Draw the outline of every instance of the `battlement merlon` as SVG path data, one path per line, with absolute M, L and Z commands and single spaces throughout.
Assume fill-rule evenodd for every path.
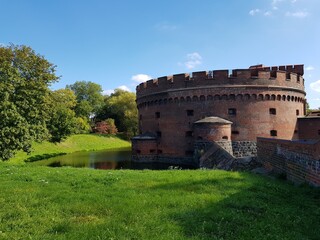
M 170 76 L 166 76 L 155 79 L 151 79 L 138 85 L 136 88 L 137 93 L 143 91 L 155 89 L 161 90 L 167 89 L 172 87 L 173 84 L 176 87 L 184 87 L 188 81 L 214 80 L 217 80 L 211 84 L 215 85 L 216 81 L 226 81 L 241 79 L 241 80 L 252 79 L 270 79 L 274 78 L 295 80 L 303 85 L 304 64 L 300 65 L 291 65 L 277 66 L 267 67 L 263 65 L 259 65 L 251 66 L 247 69 L 237 69 L 231 70 L 231 74 L 228 70 L 223 70 L 203 71 L 188 73 L 177 74 Z

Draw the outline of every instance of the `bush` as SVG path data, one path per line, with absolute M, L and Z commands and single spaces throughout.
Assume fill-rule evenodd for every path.
M 114 135 L 117 134 L 118 131 L 114 122 L 114 119 L 109 118 L 105 120 L 100 122 L 97 122 L 94 127 L 93 130 L 94 133 L 103 134 L 110 134 Z

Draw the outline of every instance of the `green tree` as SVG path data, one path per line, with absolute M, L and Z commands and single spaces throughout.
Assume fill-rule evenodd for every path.
M 65 86 L 68 89 L 70 89 L 75 93 L 77 101 L 77 104 L 75 108 L 76 115 L 80 117 L 85 117 L 90 118 L 90 116 L 95 115 L 103 104 L 102 87 L 98 84 L 88 81 L 78 81 L 74 83 L 75 84 Z
M 0 125 L 0 159 L 6 160 L 14 156 L 15 152 L 18 150 L 23 150 L 29 153 L 31 146 L 31 137 L 29 133 L 28 123 L 26 121 L 18 112 L 14 104 L 8 100 L 9 98 L 8 92 L 1 95 L 0 104 L 0 120 L 1 118 Z
M 115 119 L 115 123 L 119 131 L 125 132 L 128 138 L 129 138 L 137 134 L 138 128 L 138 113 L 135 100 L 137 99 L 134 93 L 126 91 L 120 89 L 116 89 L 114 93 L 109 96 L 105 96 L 105 103 L 103 107 L 99 112 L 97 116 L 97 120 L 101 121 L 106 119 L 111 118 Z
M 41 141 L 48 138 L 49 134 L 45 124 L 49 118 L 49 110 L 46 104 L 46 98 L 49 91 L 48 86 L 59 79 L 55 74 L 55 65 L 47 61 L 44 57 L 37 54 L 30 47 L 13 45 L 6 47 L 0 46 L 0 98 L 2 101 L 0 110 L 2 118 L 7 119 L 1 122 L 2 134 L 3 134 L 0 140 L 2 145 L 1 150 L 2 151 L 1 158 L 6 159 L 18 150 L 29 151 L 31 140 Z M 8 132 L 12 132 L 12 136 L 9 135 Z M 7 131 L 6 135 L 3 131 Z
M 58 89 L 60 90 L 53 91 L 48 94 L 47 100 L 47 104 L 50 108 L 49 118 L 47 122 L 47 128 L 50 134 L 50 141 L 55 142 L 60 142 L 68 136 L 74 133 L 75 125 L 75 113 L 73 109 L 76 105 L 76 97 L 73 91 L 69 89 Z

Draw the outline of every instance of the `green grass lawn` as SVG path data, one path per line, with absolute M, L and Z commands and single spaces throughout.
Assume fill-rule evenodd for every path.
M 21 151 L 17 153 L 15 157 L 9 160 L 9 162 L 14 163 L 22 163 L 28 159 L 37 159 L 46 158 L 49 156 L 53 156 L 58 154 L 69 153 L 80 151 L 104 150 L 111 149 L 130 147 L 131 146 L 130 142 L 121 139 L 115 136 L 104 135 L 88 134 L 82 134 L 78 135 L 73 135 L 69 137 L 64 141 L 60 143 L 52 143 L 48 142 L 36 143 L 33 144 L 33 150 L 31 154 L 27 154 Z
M 0 199 L 0 239 L 166 239 L 306 239 L 320 239 L 320 190 L 305 187 L 296 187 L 286 182 L 247 173 L 197 170 L 146 171 L 135 171 L 125 170 L 109 171 L 86 169 L 38 167 L 0 163 L 0 180 L 1 184 Z

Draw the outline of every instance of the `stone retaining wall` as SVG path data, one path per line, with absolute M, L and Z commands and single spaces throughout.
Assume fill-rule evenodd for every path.
M 257 156 L 257 143 L 252 141 L 233 141 L 232 143 L 233 153 L 234 157 L 238 158 L 243 157 L 253 156 Z

